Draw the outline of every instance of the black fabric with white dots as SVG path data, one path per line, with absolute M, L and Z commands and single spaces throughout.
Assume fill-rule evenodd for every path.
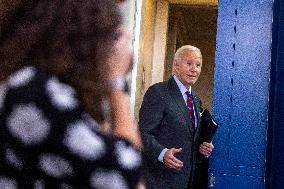
M 100 133 L 95 121 L 84 111 L 78 98 L 75 89 L 59 78 L 38 70 L 33 67 L 26 67 L 15 73 L 4 83 L 0 85 L 0 173 L 0 188 L 3 189 L 31 188 L 36 189 L 54 189 L 58 188 L 67 189 L 78 188 L 82 189 L 87 188 L 110 189 L 129 189 L 134 188 L 140 178 L 141 160 L 141 156 L 140 152 L 136 150 L 127 142 L 123 140 L 108 137 Z

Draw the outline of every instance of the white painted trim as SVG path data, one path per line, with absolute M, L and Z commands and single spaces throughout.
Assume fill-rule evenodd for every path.
M 168 15 L 168 9 L 169 3 L 166 1 L 162 0 L 158 0 L 157 3 L 157 11 L 155 27 L 155 35 L 153 51 L 152 64 L 153 62 L 152 69 L 152 80 L 151 84 L 152 84 L 163 81 L 164 73 L 164 67 L 166 50 L 167 36 Z
M 142 0 L 136 0 L 135 3 L 136 7 L 135 14 L 135 20 L 134 33 L 133 52 L 133 69 L 131 73 L 131 86 L 130 97 L 131 109 L 133 113 L 134 111 L 136 94 L 137 82 L 136 84 L 138 68 L 139 58 L 139 46 L 140 46 L 139 42 L 140 40 L 141 20 L 142 14 L 141 16 L 142 10 Z

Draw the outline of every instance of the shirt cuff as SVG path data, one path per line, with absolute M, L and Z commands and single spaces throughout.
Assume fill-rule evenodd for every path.
M 163 159 L 165 154 L 168 149 L 166 148 L 164 148 L 161 152 L 158 158 L 159 161 L 162 162 L 163 162 Z

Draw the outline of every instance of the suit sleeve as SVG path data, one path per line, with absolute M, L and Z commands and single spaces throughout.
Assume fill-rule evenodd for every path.
M 160 95 L 158 87 L 154 85 L 148 89 L 144 96 L 139 115 L 139 126 L 141 134 L 144 147 L 144 151 L 146 158 L 151 160 L 154 164 L 158 162 L 158 157 L 161 152 L 165 147 L 160 144 L 157 140 L 156 138 L 158 134 L 161 123 L 163 118 L 164 110 L 164 106 L 161 95 Z

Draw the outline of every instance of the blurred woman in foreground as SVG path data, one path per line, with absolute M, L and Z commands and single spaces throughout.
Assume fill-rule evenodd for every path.
M 141 142 L 134 120 L 130 113 L 129 100 L 125 85 L 125 76 L 129 69 L 132 54 L 129 45 L 130 36 L 120 26 L 120 16 L 113 0 L 11 0 L 4 0 L 0 9 L 0 79 L 1 83 L 0 90 L 0 188 L 124 188 L 136 188 L 140 175 L 141 158 L 140 154 Z M 99 125 L 104 119 L 101 103 L 106 98 L 110 100 L 113 134 L 109 136 L 101 134 Z

